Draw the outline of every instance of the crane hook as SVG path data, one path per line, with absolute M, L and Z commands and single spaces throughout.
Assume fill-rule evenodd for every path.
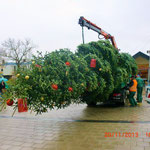
M 102 34 L 98 34 L 98 38 L 101 40 L 105 38 L 101 38 L 100 35 Z

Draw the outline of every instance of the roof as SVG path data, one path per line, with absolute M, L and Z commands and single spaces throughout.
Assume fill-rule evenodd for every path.
M 139 57 L 142 57 L 148 60 L 149 60 L 149 56 L 145 54 L 140 51 L 134 55 L 133 56 L 134 60 L 135 59 Z
M 14 62 L 7 62 L 2 65 L 12 65 L 16 66 L 17 64 Z M 23 63 L 20 64 L 23 65 L 31 64 L 31 62 L 25 62 Z

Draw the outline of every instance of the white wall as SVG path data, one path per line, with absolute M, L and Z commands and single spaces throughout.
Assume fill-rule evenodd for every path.
M 4 65 L 3 70 L 3 75 L 13 75 L 14 73 L 14 65 Z

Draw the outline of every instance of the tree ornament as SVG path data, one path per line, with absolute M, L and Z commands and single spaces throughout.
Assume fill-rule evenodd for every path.
M 81 86 L 84 86 L 84 83 L 81 83 Z
M 22 98 L 18 99 L 18 112 L 27 112 L 28 110 L 27 103 L 27 99 L 26 98 L 24 99 L 20 99 Z
M 89 69 L 87 68 L 85 68 L 85 71 L 89 71 Z
M 21 74 L 17 74 L 16 77 L 19 77 L 20 75 Z
M 41 97 L 41 101 L 44 101 L 44 97 Z
M 25 75 L 25 79 L 28 80 L 29 78 L 28 74 L 26 77 Z
M 32 64 L 35 64 L 35 61 L 32 61 Z
M 70 87 L 69 86 L 68 91 L 72 92 L 74 90 L 72 89 L 74 88 Z
M 12 106 L 14 102 L 13 100 L 9 99 L 8 99 L 6 103 L 7 103 L 8 106 Z
M 96 66 L 96 59 L 91 59 L 90 67 L 93 68 L 97 67 Z
M 41 68 L 41 65 L 36 64 L 35 67 L 40 68 Z
M 101 69 L 103 68 L 99 68 L 99 71 L 103 70 Z
M 72 65 L 69 63 L 71 62 L 69 62 L 64 63 L 68 66 Z
M 55 90 L 58 90 L 58 85 L 54 84 L 52 84 L 52 88 Z

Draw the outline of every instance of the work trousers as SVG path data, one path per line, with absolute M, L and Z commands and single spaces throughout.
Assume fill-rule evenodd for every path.
M 137 90 L 137 102 L 142 103 L 142 98 L 143 100 L 142 95 L 143 87 L 138 87 Z
M 131 92 L 130 90 L 129 97 L 129 101 L 131 105 L 132 106 L 136 106 L 137 104 L 136 100 L 134 98 L 136 92 Z

